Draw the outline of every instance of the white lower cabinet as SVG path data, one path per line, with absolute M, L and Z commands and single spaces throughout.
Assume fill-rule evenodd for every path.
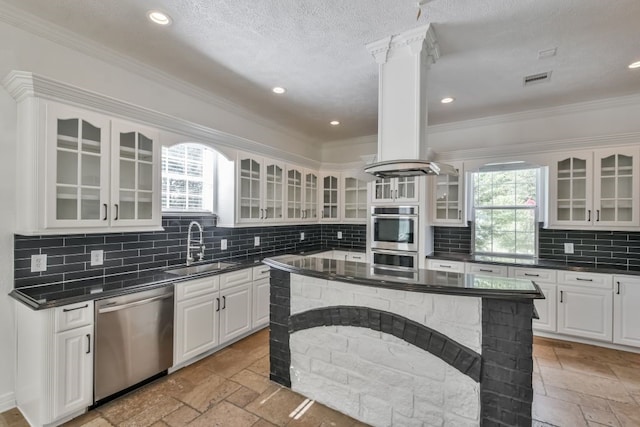
M 269 273 L 270 267 L 263 265 L 258 267 L 253 267 L 253 284 L 252 325 L 253 329 L 258 329 L 269 324 L 270 318 L 270 280 Z
M 93 404 L 93 345 L 92 341 L 93 331 L 93 325 L 90 325 L 56 334 L 55 345 L 54 396 L 54 420 L 83 409 Z
M 640 347 L 640 277 L 623 276 L 614 276 L 614 289 L 613 302 L 614 306 L 613 335 L 613 342 L 619 344 Z
M 535 300 L 534 305 L 538 314 L 538 319 L 534 319 L 532 323 L 533 330 L 537 330 L 551 332 L 556 332 L 557 328 L 557 314 L 556 310 L 557 304 L 557 285 L 550 283 L 536 283 L 540 288 L 546 299 Z
M 195 358 L 263 327 L 269 324 L 269 300 L 270 296 L 269 267 L 261 265 L 253 268 L 248 268 L 218 275 L 181 282 L 175 285 L 174 367 L 179 367 Z
M 465 273 L 465 264 L 464 262 L 444 260 L 434 259 L 427 259 L 427 263 L 426 268 L 430 270 L 442 271 L 446 272 Z
M 611 289 L 604 289 L 593 287 L 560 284 L 558 288 L 558 332 L 571 335 L 599 340 L 612 341 L 613 331 L 612 327 L 613 311 L 613 297 Z
M 248 283 L 243 285 L 238 285 L 220 292 L 221 305 L 220 310 L 220 344 L 226 343 L 239 336 L 244 334 L 252 329 L 251 314 L 251 306 L 252 300 L 251 296 L 252 284 Z
M 22 304 L 16 304 L 17 318 L 16 404 L 31 426 L 57 425 L 83 413 L 93 402 L 93 366 L 94 340 L 93 302 L 89 301 L 45 310 L 34 310 Z

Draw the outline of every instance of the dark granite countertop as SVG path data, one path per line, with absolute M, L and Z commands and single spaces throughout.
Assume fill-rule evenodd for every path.
M 46 309 L 80 302 L 94 300 L 147 290 L 197 278 L 226 273 L 259 265 L 261 259 L 243 260 L 223 270 L 212 271 L 186 276 L 179 276 L 167 273 L 168 268 L 157 269 L 71 281 L 15 289 L 8 295 L 36 310 Z M 336 249 L 360 252 L 356 249 L 333 248 L 329 247 L 303 251 L 298 254 L 303 255 L 308 255 Z M 182 266 L 173 266 L 170 268 L 176 268 Z
M 640 275 L 640 271 L 631 270 L 619 268 L 603 267 L 596 264 L 592 266 L 581 264 L 575 264 L 557 261 L 535 258 L 507 257 L 466 254 L 441 253 L 436 252 L 427 256 L 427 259 L 435 259 L 464 262 L 480 263 L 487 264 L 535 268 L 540 268 L 572 271 L 611 274 Z
M 421 269 L 416 272 L 401 272 L 387 269 L 375 268 L 370 264 L 366 263 L 299 256 L 292 254 L 263 259 L 263 263 L 275 268 L 293 273 L 331 280 L 340 281 L 362 285 L 419 292 L 504 299 L 540 299 L 544 297 L 539 287 L 531 281 L 521 279 L 481 276 L 470 274 L 437 271 Z

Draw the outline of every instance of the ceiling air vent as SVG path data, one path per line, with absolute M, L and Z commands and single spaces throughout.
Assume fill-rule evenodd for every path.
M 540 83 L 546 82 L 550 80 L 551 75 L 551 71 L 547 72 L 526 76 L 524 77 L 523 82 L 524 86 L 527 86 Z

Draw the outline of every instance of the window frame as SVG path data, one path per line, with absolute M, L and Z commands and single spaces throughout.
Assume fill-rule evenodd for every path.
M 537 259 L 539 254 L 539 229 L 545 217 L 544 213 L 547 192 L 546 189 L 546 173 L 547 169 L 543 166 L 524 162 L 506 162 L 494 164 L 486 167 L 479 167 L 475 170 L 468 173 L 466 178 L 466 188 L 471 189 L 467 194 L 467 203 L 469 216 L 471 224 L 471 255 L 515 258 L 526 259 Z M 511 209 L 512 210 L 532 210 L 534 213 L 534 255 L 511 253 L 507 253 L 476 251 L 476 209 L 485 210 Z M 535 206 L 518 205 L 494 206 L 483 208 L 481 207 L 477 208 L 475 204 L 475 193 L 476 189 L 474 177 L 475 173 L 491 172 L 523 170 L 525 169 L 537 169 L 536 176 L 536 184 L 537 198 Z
M 197 145 L 206 150 L 209 150 L 212 154 L 211 187 L 211 210 L 201 209 L 203 210 L 181 210 L 173 208 L 165 209 L 162 202 L 163 190 L 162 184 L 164 169 L 162 166 L 162 148 L 160 155 L 161 156 L 160 187 L 161 194 L 160 197 L 161 201 L 160 203 L 162 215 L 173 216 L 177 216 L 177 215 L 186 217 L 191 216 L 205 216 L 210 215 L 217 216 L 217 199 L 216 195 L 217 189 L 217 179 L 218 159 L 219 153 L 209 145 L 197 142 L 181 142 L 179 143 L 161 147 L 169 149 L 181 145 Z

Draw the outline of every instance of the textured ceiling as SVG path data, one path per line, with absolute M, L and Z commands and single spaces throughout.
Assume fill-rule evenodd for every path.
M 640 92 L 640 70 L 629 70 L 626 65 L 640 59 L 640 0 L 431 0 L 424 5 L 421 18 L 416 21 L 417 0 L 77 0 L 3 0 L 7 3 L 164 71 L 319 141 L 327 141 L 373 134 L 377 132 L 377 65 L 364 47 L 367 43 L 432 21 L 440 44 L 441 57 L 431 70 L 429 78 L 429 125 L 579 102 Z M 164 9 L 174 20 L 170 27 L 159 27 L 145 19 L 149 9 Z M 525 87 L 521 84 L 523 76 L 553 70 L 551 82 Z M 538 60 L 538 51 L 556 47 L 557 56 Z M 272 94 L 269 89 L 278 84 L 289 90 L 283 97 Z M 445 96 L 454 96 L 454 104 L 442 105 L 438 100 Z M 327 125 L 333 118 L 342 121 L 338 128 Z

